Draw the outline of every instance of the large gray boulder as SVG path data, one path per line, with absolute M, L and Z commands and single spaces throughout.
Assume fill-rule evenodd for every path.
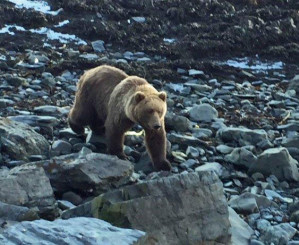
M 252 152 L 245 147 L 240 147 L 242 148 L 235 148 L 231 153 L 226 155 L 224 159 L 224 160 L 233 164 L 237 166 L 239 166 L 247 168 L 247 169 L 251 167 L 250 166 L 256 162 L 257 158 Z
M 254 146 L 261 142 L 266 141 L 268 141 L 268 137 L 266 132 L 263 130 L 253 130 L 245 128 L 227 127 L 226 128 L 220 129 L 217 133 L 217 137 L 221 139 L 223 142 L 227 142 L 234 143 L 238 144 L 239 146 L 254 145 Z
M 222 183 L 214 172 L 203 172 L 195 173 L 180 174 L 149 181 L 125 187 L 121 189 L 103 194 L 97 197 L 91 201 L 64 212 L 61 218 L 67 218 L 79 216 L 85 216 L 96 217 L 107 221 L 117 226 L 137 229 L 142 230 L 147 232 L 149 237 L 152 241 L 157 241 L 153 244 L 173 245 L 178 244 L 228 244 L 230 240 L 230 224 L 228 218 L 228 209 L 225 197 L 224 198 Z
M 35 132 L 33 128 L 24 123 L 16 122 L 6 118 L 0 118 L 0 134 L 2 145 L 2 151 L 7 154 L 8 154 L 11 159 L 18 160 L 23 160 L 28 161 L 28 158 L 32 155 L 48 155 L 49 151 L 49 144 L 47 140 L 41 135 Z
M 288 244 L 288 241 L 292 239 L 297 232 L 296 228 L 292 227 L 289 223 L 282 223 L 277 225 L 271 226 L 271 225 L 267 227 L 266 228 L 263 232 L 262 230 L 261 233 L 260 240 L 264 242 L 266 243 L 264 244 L 268 244 L 283 245 Z
M 256 172 L 259 172 L 267 176 L 273 174 L 281 181 L 287 180 L 288 181 L 298 181 L 299 179 L 298 166 L 297 168 L 298 162 L 292 158 L 286 148 L 280 147 L 282 148 L 273 148 L 265 150 L 263 153 L 259 155 L 257 160 L 250 168 L 248 173 L 252 174 Z
M 191 108 L 189 112 L 191 121 L 200 122 L 211 122 L 218 117 L 218 112 L 215 108 L 208 104 L 203 104 L 199 105 L 196 105 L 192 108 Z
M 51 219 L 55 218 L 58 214 L 56 201 L 54 197 L 52 188 L 49 180 L 44 171 L 42 167 L 35 166 L 28 164 L 23 165 L 12 169 L 11 170 L 3 169 L 0 170 L 0 201 L 5 203 L 10 204 L 21 206 L 25 206 L 29 208 L 37 208 L 40 216 L 44 218 Z
M 85 193 L 97 195 L 112 189 L 114 189 L 128 182 L 133 172 L 134 168 L 131 162 L 127 161 L 121 160 L 115 156 L 97 153 L 91 153 L 83 154 L 82 152 L 79 154 L 71 154 L 53 158 L 49 160 L 31 163 L 40 166 L 44 168 L 50 180 L 51 184 L 55 191 L 59 192 L 63 192 L 71 190 L 80 193 Z
M 10 227 L 0 234 L 0 244 L 10 245 L 31 244 L 39 244 L 48 245 L 59 244 L 80 245 L 84 244 L 93 245 L 125 245 L 136 244 L 145 237 L 145 233 L 137 230 L 125 229 L 119 228 L 99 219 L 82 217 L 78 218 L 74 218 L 67 220 L 56 220 L 52 222 L 44 220 L 38 220 L 31 222 L 25 221 Z
M 20 206 L 4 203 L 0 201 L 0 220 L 5 221 L 17 221 L 32 220 L 39 219 L 39 217 L 35 209 L 34 208 L 30 209 L 26 207 L 22 206 Z

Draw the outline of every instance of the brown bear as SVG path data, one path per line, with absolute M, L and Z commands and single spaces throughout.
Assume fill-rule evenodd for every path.
M 84 134 L 84 126 L 89 126 L 91 130 L 97 134 L 101 134 L 105 132 L 106 136 L 108 154 L 117 155 L 119 158 L 126 159 L 123 149 L 125 132 L 131 129 L 135 123 L 141 124 L 145 131 L 145 139 L 146 147 L 152 161 L 153 165 L 156 170 L 170 170 L 171 166 L 169 162 L 166 158 L 166 144 L 167 144 L 164 119 L 167 109 L 165 92 L 159 92 L 144 79 L 136 76 L 129 76 L 121 70 L 110 66 L 104 65 L 89 70 L 82 75 L 77 86 L 77 90 L 74 105 L 69 114 L 68 119 L 69 124 L 73 131 L 79 134 Z

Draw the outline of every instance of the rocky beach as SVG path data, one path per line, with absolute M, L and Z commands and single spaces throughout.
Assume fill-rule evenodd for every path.
M 1 0 L 0 6 L 0 244 L 10 245 L 33 244 L 122 244 L 172 244 L 299 245 L 299 175 L 298 171 L 299 153 L 299 2 L 295 0 L 193 0 L 189 1 L 173 0 L 117 0 L 113 1 L 101 0 Z M 106 154 L 106 137 L 96 135 L 86 128 L 84 137 L 76 135 L 68 126 L 67 116 L 73 104 L 78 80 L 85 70 L 104 64 L 115 66 L 129 74 L 143 77 L 159 91 L 166 91 L 168 111 L 165 118 L 168 143 L 167 156 L 172 165 L 171 171 L 154 171 L 144 144 L 144 132 L 138 124 L 126 136 L 124 150 L 129 159 L 125 161 Z

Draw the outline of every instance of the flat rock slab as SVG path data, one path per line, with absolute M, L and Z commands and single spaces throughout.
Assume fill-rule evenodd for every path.
M 229 208 L 229 218 L 232 228 L 231 227 L 232 235 L 232 243 L 230 244 L 234 245 L 249 244 L 249 240 L 254 233 L 254 232 L 250 226 L 231 208 Z
M 280 181 L 299 181 L 298 164 L 296 160 L 292 158 L 286 148 L 280 147 L 282 148 L 273 148 L 265 150 L 262 154 L 259 155 L 257 160 L 250 168 L 248 173 L 252 174 L 256 172 L 259 172 L 267 176 L 272 174 L 276 176 Z
M 67 220 L 56 220 L 52 222 L 44 220 L 38 220 L 31 222 L 25 221 L 10 227 L 0 234 L 0 244 L 10 245 L 31 244 L 41 244 L 46 245 L 61 244 L 80 245 L 84 244 L 93 245 L 102 245 L 106 244 L 113 245 L 127 245 L 134 244 L 145 237 L 145 233 L 137 230 L 125 229 L 119 228 L 99 219 L 81 217 L 79 218 L 74 218 Z
M 55 191 L 62 192 L 71 190 L 79 193 L 100 194 L 109 190 L 114 189 L 128 182 L 133 172 L 134 168 L 131 162 L 127 161 L 121 160 L 115 156 L 97 153 L 90 153 L 86 154 L 71 154 L 53 158 L 49 160 L 32 163 L 33 164 L 43 167 L 51 181 L 51 184 Z
M 154 242 L 153 244 L 173 245 L 178 244 L 228 244 L 231 237 L 227 202 L 224 196 L 223 191 L 222 183 L 214 172 L 206 171 L 196 173 L 180 174 L 149 181 L 125 187 L 121 189 L 103 194 L 89 202 L 64 212 L 61 218 L 67 218 L 79 216 L 83 216 L 96 217 L 110 222 L 114 225 L 121 227 L 129 227 L 147 232 L 149 239 Z
M 24 164 L 24 165 L 16 167 L 10 170 L 1 169 L 0 174 L 0 201 L 5 203 L 10 204 L 21 206 L 25 206 L 29 208 L 38 208 L 38 212 L 40 216 L 44 218 L 51 219 L 55 218 L 58 214 L 56 200 L 55 200 L 52 188 L 43 168 L 37 166 L 33 166 L 29 164 Z
M 16 122 L 6 118 L 0 118 L 0 135 L 2 143 L 2 151 L 7 154 L 8 154 L 11 159 L 18 160 L 23 160 L 28 161 L 28 157 L 32 155 L 48 155 L 49 151 L 49 144 L 47 140 L 41 135 L 35 132 L 33 128 L 24 123 Z
M 240 146 L 252 145 L 256 145 L 261 142 L 264 141 L 268 141 L 267 133 L 263 130 L 253 130 L 245 128 L 226 127 L 228 128 L 226 128 L 220 129 L 217 133 L 217 137 L 221 139 L 223 142 L 227 142 L 236 143 Z

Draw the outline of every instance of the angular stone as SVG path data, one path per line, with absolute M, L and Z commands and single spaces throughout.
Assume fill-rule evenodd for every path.
M 16 167 L 10 170 L 2 169 L 0 173 L 0 201 L 5 203 L 10 204 L 21 206 L 25 206 L 29 208 L 37 207 L 39 215 L 44 218 L 51 219 L 55 218 L 57 214 L 56 202 L 50 182 L 44 171 L 42 167 L 35 166 L 28 164 Z
M 229 207 L 229 219 L 232 227 L 231 228 L 232 233 L 231 244 L 236 244 L 234 245 L 243 244 L 248 244 L 250 238 L 254 233 L 254 232 L 250 226 L 244 221 L 240 217 L 233 209 Z
M 72 145 L 68 142 L 61 140 L 58 140 L 54 141 L 52 145 L 52 149 L 50 149 L 58 154 L 56 155 L 62 155 L 71 153 Z
M 219 176 L 221 176 L 224 170 L 224 167 L 220 164 L 216 162 L 208 162 L 196 168 L 195 169 L 196 172 L 207 171 L 215 171 L 215 173 Z
M 246 167 L 247 169 L 251 167 L 250 166 L 256 162 L 257 158 L 253 153 L 244 147 L 240 147 L 242 148 L 236 148 L 229 154 L 225 156 L 224 160 L 238 166 Z
M 47 140 L 41 135 L 37 133 L 29 126 L 25 124 L 18 122 L 13 121 L 5 118 L 0 118 L 0 133 L 2 144 L 2 151 L 7 154 L 8 154 L 11 159 L 18 160 L 23 160 L 28 161 L 30 155 L 49 155 L 49 144 Z
M 169 141 L 173 144 L 178 144 L 188 146 L 196 146 L 205 145 L 205 142 L 200 140 L 197 138 L 192 136 L 179 134 L 175 133 L 169 133 L 167 137 Z
M 5 220 L 15 221 L 19 221 L 32 220 L 39 219 L 39 217 L 37 213 L 34 209 L 30 209 L 26 207 L 20 206 L 4 203 L 0 201 L 0 219 Z
M 265 150 L 262 154 L 259 155 L 257 161 L 250 167 L 249 172 L 251 174 L 257 172 L 259 172 L 267 176 L 273 174 L 281 181 L 287 180 L 288 181 L 299 181 L 299 175 L 297 166 L 298 162 L 290 156 L 289 152 L 286 148 L 280 147 L 282 148 L 274 148 Z
M 191 121 L 199 122 L 203 121 L 204 122 L 210 122 L 218 117 L 218 112 L 215 108 L 208 104 L 203 104 L 199 105 L 195 105 L 189 112 Z
M 290 239 L 296 234 L 297 230 L 287 223 L 282 223 L 282 224 L 271 226 L 261 235 L 260 240 L 267 243 L 268 244 L 276 244 L 280 245 L 287 244 Z
M 249 195 L 245 195 L 247 194 L 245 193 L 239 196 L 235 197 L 234 197 L 228 202 L 229 206 L 235 210 L 238 213 L 246 214 L 250 214 L 254 213 L 258 211 L 258 207 L 255 198 Z
M 128 161 L 121 160 L 114 156 L 97 153 L 90 153 L 88 154 L 71 154 L 53 158 L 46 161 L 35 162 L 34 164 L 43 167 L 50 179 L 52 185 L 56 192 L 65 192 L 71 190 L 81 193 L 97 195 L 127 183 L 133 172 L 134 166 Z
M 101 40 L 99 40 L 91 42 L 91 44 L 93 48 L 94 51 L 100 53 L 105 51 L 106 50 L 104 44 L 105 42 Z
M 192 173 L 175 175 L 168 177 L 161 178 L 125 187 L 121 189 L 103 194 L 90 201 L 75 208 L 64 212 L 62 218 L 68 218 L 78 216 L 90 216 L 99 218 L 121 227 L 130 227 L 146 231 L 151 238 L 159 244 L 206 244 L 219 243 L 228 244 L 230 240 L 230 226 L 228 218 L 228 210 L 226 201 L 224 196 L 221 182 L 215 173 L 211 172 L 204 172 L 196 173 Z
M 266 132 L 263 130 L 253 130 L 245 128 L 226 127 L 217 131 L 217 137 L 221 139 L 224 142 L 230 142 L 237 143 L 239 146 L 256 145 L 261 142 L 267 140 L 268 142 L 268 137 Z
M 17 116 L 13 116 L 7 117 L 13 121 L 25 123 L 31 126 L 36 127 L 34 126 L 47 127 L 52 127 L 58 125 L 59 121 L 57 118 L 50 116 L 45 116 L 27 115 L 21 115 Z
M 187 118 L 183 116 L 167 113 L 165 119 L 165 123 L 168 129 L 169 128 L 170 128 L 180 132 L 184 132 L 189 130 L 191 127 L 191 123 L 188 118 Z
M 53 116 L 57 118 L 59 118 L 63 116 L 67 115 L 70 109 L 69 107 L 65 107 L 63 108 L 56 106 L 49 105 L 45 105 L 43 106 L 35 107 L 34 110 L 34 112 L 40 115 L 49 116 Z
M 141 231 L 135 230 L 118 228 L 102 220 L 91 218 L 79 217 L 81 218 L 74 218 L 67 220 L 61 220 L 59 219 L 52 222 L 44 220 L 38 220 L 31 222 L 25 221 L 10 227 L 0 234 L 0 244 L 12 245 L 23 244 L 41 244 L 45 245 L 62 244 L 73 244 L 71 245 L 80 244 L 96 245 L 105 244 L 121 244 L 126 245 L 137 244 L 141 239 L 145 239 L 145 233 Z

